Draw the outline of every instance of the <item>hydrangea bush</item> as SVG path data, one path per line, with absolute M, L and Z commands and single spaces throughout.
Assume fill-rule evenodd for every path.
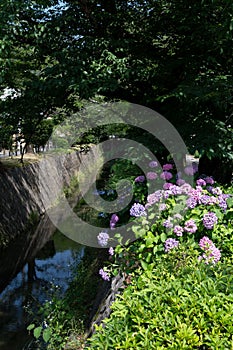
M 216 183 L 211 176 L 198 176 L 196 166 L 186 166 L 184 176 L 175 173 L 174 164 L 164 164 L 160 172 L 156 163 L 150 161 L 149 166 L 155 175 L 140 175 L 135 178 L 136 198 L 129 211 L 133 224 L 132 229 L 137 240 L 127 245 L 120 244 L 111 252 L 110 262 L 103 268 L 108 278 L 121 272 L 125 277 L 127 287 L 122 295 L 114 305 L 112 316 L 106 322 L 105 331 L 101 326 L 91 341 L 91 348 L 105 349 L 138 348 L 142 345 L 148 344 L 148 349 L 158 348 L 185 349 L 195 348 L 210 349 L 232 349 L 232 339 L 233 329 L 231 325 L 229 313 L 233 316 L 232 302 L 233 294 L 232 270 L 233 236 L 233 206 L 232 187 L 224 188 Z M 156 181 L 160 181 L 161 188 L 156 190 L 145 197 L 139 195 L 141 186 L 144 195 L 146 182 L 148 189 Z M 195 183 L 191 186 L 185 177 L 194 175 Z M 224 281 L 229 280 L 229 285 L 224 284 L 220 277 L 224 275 Z M 160 293 L 166 300 L 165 304 L 162 303 Z M 222 316 L 218 313 L 217 308 L 221 309 Z M 182 318 L 178 313 L 182 309 Z M 100 345 L 109 343 L 109 347 Z M 120 236 L 116 234 L 116 238 L 120 240 Z M 191 273 L 191 277 L 187 274 L 187 270 Z M 122 221 L 119 217 L 119 226 Z M 160 320 L 159 313 L 163 316 Z M 218 327 L 217 322 L 222 322 Z
M 137 196 L 136 201 L 129 210 L 130 215 L 134 222 L 132 229 L 137 239 L 134 243 L 127 246 L 118 245 L 115 250 L 115 264 L 111 263 L 108 269 L 109 274 L 114 273 L 124 270 L 128 275 L 137 266 L 141 264 L 144 268 L 151 263 L 156 255 L 167 254 L 173 249 L 178 249 L 180 243 L 187 243 L 199 251 L 199 261 L 208 264 L 216 264 L 221 258 L 221 253 L 228 257 L 233 251 L 233 234 L 232 221 L 233 207 L 232 188 L 225 189 L 217 184 L 211 176 L 198 176 L 196 167 L 186 166 L 185 171 L 186 175 L 192 176 L 195 172 L 195 182 L 193 186 L 181 178 L 181 174 L 175 173 L 173 164 L 163 164 L 162 170 L 156 173 L 157 176 L 152 179 L 148 179 L 147 187 L 151 186 L 151 182 L 161 179 L 166 180 L 159 189 L 149 194 L 140 204 L 138 198 L 139 186 L 143 186 L 141 191 L 145 194 L 144 187 L 146 178 L 141 175 L 135 178 L 135 184 L 137 191 Z M 203 240 L 208 239 L 212 242 L 207 250 L 203 248 Z M 150 161 L 149 166 L 155 171 L 158 163 Z M 121 219 L 117 216 L 119 223 Z M 117 271 L 117 264 L 119 267 Z

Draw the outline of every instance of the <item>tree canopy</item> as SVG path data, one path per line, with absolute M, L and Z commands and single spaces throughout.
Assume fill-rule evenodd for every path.
M 58 108 L 69 112 L 80 106 L 82 100 L 90 98 L 98 94 L 110 99 L 121 99 L 151 107 L 164 115 L 178 129 L 191 151 L 197 150 L 210 158 L 217 155 L 232 161 L 232 122 L 233 104 L 232 97 L 233 75 L 232 53 L 233 43 L 233 4 L 231 0 L 166 1 L 162 0 L 135 1 L 113 0 L 72 0 L 60 1 L 38 0 L 2 0 L 0 7 L 2 26 L 0 37 L 0 60 L 2 67 L 0 74 L 0 89 L 10 88 L 17 92 L 17 98 L 9 98 L 1 102 L 1 110 L 0 125 L 3 130 L 6 119 L 13 128 L 20 127 L 29 143 L 39 126 L 48 116 L 54 117 Z

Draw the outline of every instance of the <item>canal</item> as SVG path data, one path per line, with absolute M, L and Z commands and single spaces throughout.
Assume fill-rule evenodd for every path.
M 30 252 L 24 248 L 30 245 L 24 239 L 20 238 L 14 242 L 9 249 L 1 254 L 0 271 L 0 350 L 17 350 L 28 349 L 32 339 L 26 330 L 27 326 L 37 315 L 38 311 L 45 302 L 51 300 L 53 296 L 62 297 L 67 289 L 73 275 L 73 270 L 80 262 L 84 254 L 84 247 L 73 241 L 56 231 L 56 232 L 47 236 L 47 241 L 44 236 L 41 243 L 42 234 L 34 243 Z

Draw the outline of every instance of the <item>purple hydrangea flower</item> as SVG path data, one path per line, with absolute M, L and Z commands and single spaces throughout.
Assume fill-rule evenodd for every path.
M 185 180 L 179 178 L 178 180 L 177 178 L 176 184 L 179 186 L 183 185 L 184 183 L 185 185 Z
M 218 204 L 220 208 L 224 211 L 226 211 L 228 207 L 226 200 L 226 199 L 230 197 L 230 195 L 223 194 L 219 196 L 218 197 Z
M 173 165 L 169 163 L 168 164 L 164 164 L 162 168 L 164 171 L 168 171 L 172 169 L 173 169 Z
M 196 207 L 197 206 L 197 202 L 196 198 L 195 198 L 191 196 L 192 197 L 190 197 L 186 200 L 186 204 L 188 208 L 192 209 Z
M 113 256 L 114 254 L 114 248 L 112 247 L 110 247 L 108 253 L 109 251 L 109 255 Z
M 187 183 L 186 183 L 182 185 L 181 184 L 182 193 L 187 194 L 189 194 L 192 189 L 191 185 Z
M 115 222 L 111 222 L 110 220 L 110 229 L 113 230 L 115 229 L 116 223 Z
M 206 229 L 213 229 L 214 225 L 217 223 L 218 219 L 215 213 L 214 212 L 210 212 L 205 214 L 204 213 L 203 219 L 203 223 Z
M 208 184 L 213 185 L 215 182 L 213 178 L 209 176 L 205 177 L 204 179 L 207 185 Z
M 178 171 L 176 175 L 176 179 L 181 179 L 182 177 L 182 172 L 180 171 Z
M 219 249 L 215 246 L 213 247 L 212 248 L 212 249 L 208 257 L 208 263 L 209 261 L 214 264 L 218 262 L 221 258 L 221 253 Z
M 218 204 L 218 198 L 213 196 L 210 196 L 209 201 L 209 205 L 216 204 Z
M 165 203 L 161 203 L 159 207 L 159 211 L 163 211 L 167 209 L 167 207 Z
M 119 216 L 118 218 L 117 214 L 114 213 L 111 217 L 111 221 L 115 223 L 119 221 Z
M 184 231 L 182 227 L 179 225 L 175 225 L 173 231 L 177 236 L 182 236 L 183 235 L 183 231 Z
M 227 194 L 222 194 L 221 197 L 225 200 L 231 197 L 233 195 Z
M 170 186 L 169 191 L 172 195 L 178 195 L 182 194 L 182 190 L 179 186 L 172 184 L 172 186 Z
M 212 194 L 217 195 L 221 195 L 222 193 L 222 192 L 221 188 L 217 187 L 216 188 L 212 188 Z
M 147 200 L 146 208 L 147 208 L 160 201 L 163 196 L 163 192 L 160 190 L 158 190 L 153 193 L 148 195 Z
M 172 173 L 171 173 L 167 171 L 163 171 L 160 176 L 161 179 L 168 181 L 173 177 Z
M 151 161 L 149 164 L 150 169 L 151 168 L 154 168 L 158 166 L 158 165 L 157 161 Z
M 182 220 L 183 218 L 181 214 L 177 213 L 174 215 L 174 219 L 177 220 Z
M 103 280 L 108 281 L 110 281 L 110 278 L 107 272 L 105 272 L 102 268 L 101 270 L 100 268 L 99 273 Z
M 168 190 L 166 191 L 164 191 L 163 196 L 164 199 L 168 199 L 169 197 L 172 193 Z
M 170 238 L 168 238 L 165 242 L 165 252 L 167 253 L 171 250 L 177 247 L 178 247 L 179 243 L 176 239 Z
M 197 231 L 197 227 L 194 220 L 192 219 L 189 220 L 185 222 L 184 230 L 189 233 L 195 233 Z
M 188 175 L 193 176 L 194 174 L 194 170 L 192 166 L 187 166 L 189 167 L 185 167 L 184 171 L 186 175 Z
M 192 163 L 192 166 L 196 174 L 198 171 L 198 164 L 196 163 Z
M 197 180 L 196 183 L 198 186 L 205 186 L 206 184 L 205 180 L 204 180 L 200 178 L 200 179 Z
M 114 213 L 111 217 L 110 222 L 110 228 L 113 229 L 115 228 L 116 224 L 119 220 L 119 217 L 115 214 Z
M 201 196 L 198 200 L 199 204 L 207 205 L 210 204 L 211 200 L 211 197 L 209 195 L 203 194 L 205 195 L 201 195 Z
M 172 188 L 173 184 L 171 183 L 166 182 L 165 184 L 164 182 L 163 189 L 166 190 L 170 189 L 171 186 Z
M 171 222 L 171 218 L 168 219 L 163 222 L 163 226 L 167 228 L 172 228 L 173 227 L 173 223 Z
M 148 172 L 146 176 L 147 178 L 147 179 L 151 180 L 155 180 L 158 176 L 155 172 Z
M 146 209 L 143 205 L 138 203 L 134 203 L 130 210 L 130 215 L 136 217 L 146 216 L 147 215 L 146 213 Z
M 100 232 L 97 237 L 98 243 L 99 245 L 103 247 L 107 246 L 109 238 L 109 236 L 107 232 Z
M 199 245 L 202 250 L 209 250 L 213 245 L 212 239 L 211 241 L 207 236 L 205 236 L 201 238 L 199 242 Z
M 203 190 L 201 186 L 197 186 L 196 189 L 192 189 L 190 190 L 189 195 L 196 199 L 196 200 L 200 200 L 199 199 L 202 195 Z
M 220 251 L 208 237 L 204 236 L 199 242 L 199 245 L 202 250 L 204 250 L 205 253 L 201 254 L 203 255 L 199 257 L 199 260 L 204 259 L 206 264 L 213 263 L 211 264 L 215 264 L 220 260 L 221 256 L 221 252 Z
M 196 164 L 192 164 L 194 165 L 190 165 L 184 168 L 184 171 L 186 175 L 193 176 L 198 170 L 198 168 Z
M 145 176 L 141 175 L 139 176 L 137 176 L 134 181 L 136 182 L 134 183 L 141 183 L 145 181 Z

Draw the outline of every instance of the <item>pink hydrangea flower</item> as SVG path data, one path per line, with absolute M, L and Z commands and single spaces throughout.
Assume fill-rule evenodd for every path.
M 175 225 L 173 231 L 177 236 L 182 236 L 183 235 L 183 231 L 184 231 L 182 227 L 179 225 Z
M 191 165 L 184 168 L 184 170 L 185 174 L 191 176 L 192 176 L 196 173 L 198 169 L 195 168 L 197 167 L 195 167 Z
M 170 172 L 166 171 L 163 171 L 160 176 L 160 178 L 164 180 L 169 181 L 173 176 Z
M 165 190 L 169 190 L 171 186 L 172 188 L 173 184 L 171 183 L 166 182 L 165 184 L 164 182 L 163 189 Z
M 168 171 L 172 169 L 173 169 L 173 165 L 169 163 L 168 164 L 164 164 L 162 168 L 164 171 Z
M 151 180 L 155 180 L 158 176 L 155 172 L 148 172 L 146 176 L 147 178 L 147 179 Z
M 208 176 L 204 178 L 205 182 L 208 184 L 213 185 L 215 182 L 213 178 L 209 176 Z
M 110 222 L 110 228 L 113 229 L 115 228 L 116 224 L 119 220 L 119 217 L 115 214 L 114 213 L 111 217 Z
M 213 263 L 211 264 L 215 264 L 220 260 L 221 256 L 221 252 L 207 236 L 203 236 L 199 242 L 199 245 L 202 250 L 204 250 L 204 252 L 198 259 L 199 261 L 203 259 L 204 259 L 206 264 Z
M 181 186 L 182 192 L 185 194 L 189 194 L 192 189 L 191 185 L 187 183 L 186 183 L 182 185 Z
M 179 186 L 183 185 L 184 183 L 185 185 L 185 180 L 179 178 L 178 180 L 177 178 L 176 184 Z
M 202 179 L 198 179 L 196 182 L 197 185 L 200 186 L 205 186 L 206 185 L 206 181 Z
M 184 230 L 189 233 L 195 233 L 197 231 L 197 227 L 195 221 L 193 219 L 189 219 L 189 220 L 185 222 Z

